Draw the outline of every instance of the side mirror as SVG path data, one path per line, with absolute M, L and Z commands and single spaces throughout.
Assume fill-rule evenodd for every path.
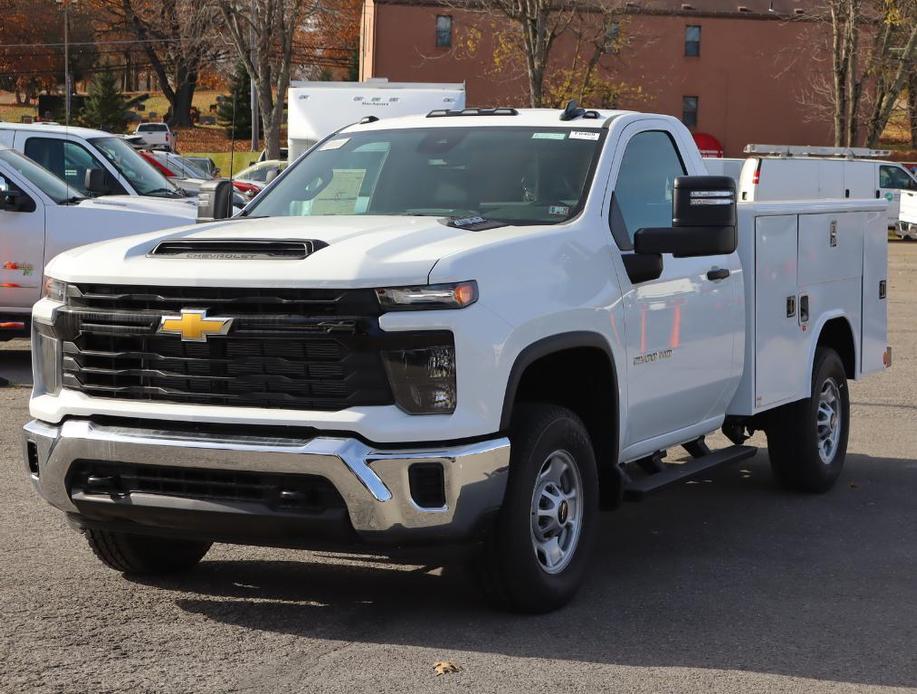
M 35 202 L 26 194 L 18 190 L 7 190 L 0 193 L 0 211 L 21 212 L 34 212 L 36 208 Z
M 233 195 L 234 189 L 230 180 L 222 179 L 202 183 L 198 195 L 198 207 L 197 222 L 210 222 L 231 217 L 233 213 Z
M 673 197 L 673 227 L 640 229 L 635 233 L 634 246 L 636 254 L 671 254 L 675 257 L 695 257 L 730 254 L 737 248 L 736 221 L 736 192 L 734 178 L 722 176 L 686 176 L 675 179 Z
M 269 184 L 275 179 L 276 179 L 279 174 L 279 170 L 275 168 L 268 171 L 265 178 L 265 184 Z
M 110 193 L 112 188 L 110 181 L 111 177 L 109 173 L 103 169 L 87 169 L 85 173 L 84 184 L 84 188 L 90 193 L 97 195 L 106 195 Z

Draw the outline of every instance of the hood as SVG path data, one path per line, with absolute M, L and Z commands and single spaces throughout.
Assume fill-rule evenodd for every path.
M 196 218 L 197 212 L 197 198 L 160 198 L 149 196 L 139 196 L 117 195 L 85 199 L 78 203 L 78 207 L 105 210 L 117 210 L 131 212 L 174 216 L 190 222 Z
M 301 287 L 370 287 L 425 283 L 437 259 L 469 247 L 479 247 L 510 231 L 512 227 L 481 233 L 449 227 L 430 217 L 361 216 L 309 217 L 241 218 L 107 241 L 74 249 L 58 256 L 48 265 L 47 274 L 64 281 L 122 284 L 202 285 Z M 149 255 L 161 241 L 194 240 L 315 240 L 326 244 L 304 259 L 196 259 L 157 257 Z

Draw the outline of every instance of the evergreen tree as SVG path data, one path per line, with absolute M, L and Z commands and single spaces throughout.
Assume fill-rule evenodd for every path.
M 97 72 L 88 88 L 88 94 L 80 114 L 80 120 L 85 126 L 117 133 L 124 132 L 128 123 L 129 113 L 126 101 L 119 89 L 116 78 L 113 72 L 109 70 Z
M 237 139 L 250 138 L 252 133 L 252 118 L 250 94 L 250 78 L 244 66 L 241 62 L 236 65 L 230 84 L 230 94 L 224 97 L 218 104 L 217 113 L 219 124 L 225 128 L 227 136 Z M 235 109 L 235 132 L 233 132 L 233 109 Z

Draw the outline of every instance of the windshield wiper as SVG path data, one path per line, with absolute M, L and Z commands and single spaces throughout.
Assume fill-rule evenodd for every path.
M 153 196 L 160 197 L 157 193 L 165 193 L 169 194 L 169 197 L 178 198 L 185 196 L 179 191 L 173 189 L 163 188 L 156 188 L 148 191 L 143 194 L 149 196 Z
M 68 198 L 64 200 L 61 204 L 68 205 L 78 204 L 80 202 L 87 199 L 85 196 L 76 195 Z

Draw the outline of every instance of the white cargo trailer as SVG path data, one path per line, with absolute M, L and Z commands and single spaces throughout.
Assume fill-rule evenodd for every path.
M 288 91 L 288 158 L 291 162 L 317 142 L 340 128 L 357 122 L 369 116 L 381 119 L 422 114 L 438 109 L 459 110 L 465 108 L 465 87 L 463 83 L 404 83 L 375 79 L 364 82 L 294 82 Z

